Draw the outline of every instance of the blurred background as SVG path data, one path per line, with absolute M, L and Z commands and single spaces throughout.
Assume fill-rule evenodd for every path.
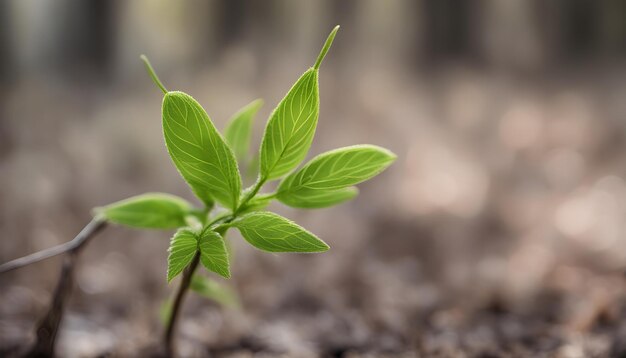
M 194 201 L 191 192 L 173 167 L 163 144 L 160 119 L 161 94 L 144 71 L 138 55 L 147 54 L 167 88 L 185 91 L 201 102 L 219 129 L 237 109 L 259 97 L 266 100 L 255 125 L 254 146 L 258 145 L 267 116 L 303 71 L 312 65 L 327 34 L 338 23 L 342 27 L 320 73 L 321 108 L 318 132 L 309 156 L 341 146 L 370 142 L 393 150 L 400 159 L 384 174 L 361 186 L 361 196 L 348 204 L 317 211 L 293 210 L 277 204 L 272 208 L 306 227 L 329 243 L 333 249 L 323 255 L 273 255 L 255 251 L 234 232 L 229 237 L 235 249 L 232 280 L 225 282 L 240 293 L 241 309 L 225 308 L 194 295 L 188 296 L 177 336 L 182 356 L 389 357 L 602 357 L 626 355 L 626 49 L 626 3 L 620 0 L 490 1 L 447 0 L 331 1 L 150 1 L 8 0 L 0 2 L 0 263 L 68 241 L 89 221 L 92 208 L 148 191 L 170 192 Z M 132 356 L 159 339 L 163 328 L 157 312 L 176 286 L 164 280 L 169 232 L 150 232 L 111 227 L 95 239 L 83 253 L 75 287 L 59 337 L 58 353 L 62 357 Z M 32 340 L 34 324 L 46 309 L 62 263 L 56 258 L 0 276 L 0 351 Z

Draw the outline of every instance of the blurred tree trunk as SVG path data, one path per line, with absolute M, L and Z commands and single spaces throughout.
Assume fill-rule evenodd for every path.
M 14 0 L 1 5 L 6 8 L 1 15 L 10 17 L 11 21 L 3 22 L 10 27 L 3 33 L 10 38 L 12 54 L 15 60 L 12 64 L 21 73 L 60 71 L 74 74 L 84 67 L 90 73 L 98 73 L 105 74 L 109 68 L 112 40 L 112 16 L 113 2 L 102 0 L 86 2 L 78 0 L 63 0 L 54 3 L 31 0 Z

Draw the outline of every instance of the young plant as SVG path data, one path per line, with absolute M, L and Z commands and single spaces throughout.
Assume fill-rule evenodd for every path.
M 330 247 L 315 235 L 288 219 L 263 209 L 274 199 L 294 208 L 324 208 L 348 201 L 358 194 L 356 185 L 373 177 L 385 170 L 397 158 L 391 151 L 372 145 L 356 145 L 333 150 L 317 156 L 298 169 L 299 164 L 305 159 L 313 139 L 319 115 L 319 70 L 340 26 L 336 26 L 329 35 L 313 67 L 304 72 L 270 115 L 261 143 L 258 159 L 249 155 L 249 150 L 253 119 L 263 102 L 257 100 L 244 107 L 229 122 L 222 136 L 200 104 L 188 94 L 178 91 L 168 91 L 159 79 L 146 57 L 142 56 L 146 69 L 154 82 L 164 94 L 162 106 L 162 125 L 166 147 L 173 163 L 202 204 L 202 208 L 196 208 L 184 199 L 168 194 L 152 193 L 136 196 L 95 210 L 95 222 L 101 225 L 106 222 L 142 229 L 177 229 L 170 242 L 166 279 L 169 283 L 182 272 L 182 279 L 173 301 L 164 311 L 170 315 L 164 319 L 167 325 L 163 342 L 162 354 L 169 357 L 174 355 L 173 340 L 178 314 L 188 288 L 226 304 L 235 300 L 233 293 L 195 274 L 198 264 L 224 278 L 231 277 L 229 254 L 224 239 L 228 230 L 235 227 L 246 241 L 258 249 L 269 252 L 317 253 L 327 251 Z M 253 185 L 243 190 L 240 169 L 248 168 L 258 161 L 258 177 Z M 261 193 L 264 183 L 280 180 L 275 192 Z M 49 253 L 27 261 L 31 263 L 66 251 L 51 249 Z M 7 269 L 17 268 L 27 263 L 20 261 Z
M 222 137 L 202 106 L 191 95 L 178 91 L 168 91 L 158 78 L 146 57 L 142 56 L 150 76 L 163 93 L 162 120 L 165 143 L 172 161 L 191 189 L 205 206 L 197 210 L 183 199 L 164 194 L 148 194 L 113 204 L 100 210 L 100 214 L 110 222 L 141 228 L 178 229 L 171 240 L 169 251 L 167 277 L 168 282 L 184 272 L 182 281 L 173 305 L 165 340 L 167 354 L 173 353 L 172 339 L 179 307 L 198 264 L 226 279 L 231 276 L 228 252 L 223 238 L 230 228 L 238 229 L 245 240 L 258 249 L 269 252 L 288 252 L 311 253 L 327 251 L 330 247 L 315 235 L 288 219 L 263 209 L 274 199 L 296 208 L 321 208 L 339 204 L 355 197 L 358 192 L 354 186 L 379 174 L 395 160 L 396 156 L 388 150 L 372 145 L 357 145 L 329 151 L 316 157 L 299 169 L 297 168 L 307 154 L 313 139 L 319 115 L 319 68 L 338 31 L 338 25 L 330 34 L 313 67 L 305 71 L 270 115 L 262 140 L 259 155 L 259 173 L 256 181 L 250 188 L 243 189 L 238 163 L 244 168 L 249 163 L 248 154 L 253 119 L 262 102 L 258 99 L 242 109 L 229 123 Z M 259 193 L 266 182 L 281 179 L 275 192 L 264 194 Z M 224 209 L 215 209 L 218 204 Z

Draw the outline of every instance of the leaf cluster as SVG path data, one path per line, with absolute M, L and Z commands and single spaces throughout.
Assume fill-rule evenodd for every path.
M 337 26 L 329 36 L 314 66 L 305 71 L 272 112 L 267 122 L 256 161 L 249 153 L 254 118 L 264 102 L 256 100 L 245 106 L 230 119 L 222 135 L 217 129 L 204 108 L 190 95 L 179 91 L 167 91 L 144 56 L 143 58 L 150 75 L 164 94 L 162 106 L 162 122 L 165 145 L 173 163 L 194 194 L 204 205 L 198 209 L 185 200 L 168 194 L 153 193 L 136 196 L 98 209 L 96 214 L 111 222 L 136 228 L 151 229 L 178 229 L 170 241 L 167 274 L 168 283 L 178 275 L 196 258 L 208 270 L 226 278 L 231 276 L 228 250 L 224 237 L 228 228 L 236 228 L 247 242 L 262 251 L 310 253 L 327 251 L 330 247 L 315 235 L 286 218 L 264 210 L 273 199 L 295 208 L 324 208 L 350 200 L 358 194 L 356 185 L 373 177 L 385 170 L 397 157 L 389 151 L 373 145 L 357 145 L 333 150 L 319 155 L 298 168 L 307 155 L 313 140 L 319 116 L 319 68 L 337 32 Z M 241 173 L 258 161 L 256 183 L 243 190 Z M 264 184 L 280 179 L 276 191 L 268 193 L 261 192 Z M 214 289 L 206 284 L 197 283 L 198 290 L 206 293 Z

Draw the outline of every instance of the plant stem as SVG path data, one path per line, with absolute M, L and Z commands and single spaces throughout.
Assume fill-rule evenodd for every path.
M 87 241 L 101 230 L 106 224 L 106 222 L 99 219 L 93 219 L 90 223 L 86 225 L 74 239 L 68 242 L 16 259 L 0 265 L 0 274 L 32 264 L 64 253 L 74 251 L 80 249 Z
M 198 251 L 183 273 L 182 280 L 176 293 L 169 319 L 167 325 L 163 341 L 164 346 L 163 351 L 165 357 L 174 357 L 175 346 L 174 341 L 174 334 L 176 330 L 177 322 L 185 295 L 189 288 L 194 273 L 198 266 L 200 259 L 200 253 Z M 219 228 L 218 231 L 220 235 L 224 235 L 227 229 L 227 227 L 223 229 Z M 209 224 L 208 226 L 212 225 L 221 219 L 218 218 Z
M 235 218 L 239 213 L 242 208 L 244 208 L 247 203 L 256 195 L 267 180 L 267 179 L 263 177 L 259 177 L 255 184 L 253 185 L 251 190 L 247 192 L 247 193 L 241 201 L 238 206 L 233 212 L 231 220 Z
M 192 279 L 192 277 L 199 263 L 200 255 L 199 250 L 195 255 L 191 262 L 184 271 L 181 283 L 178 288 L 172 307 L 170 318 L 167 325 L 163 342 L 164 346 L 164 352 L 165 357 L 173 357 L 175 349 L 174 344 L 174 335 L 178 318 L 183 301 Z M 256 182 L 233 211 L 231 215 L 217 217 L 212 221 L 204 226 L 210 227 L 220 222 L 223 223 L 214 229 L 223 237 L 230 226 L 224 224 L 232 222 L 237 216 L 240 211 L 259 191 L 267 179 L 260 176 Z
M 58 331 L 64 311 L 65 303 L 70 295 L 73 285 L 77 255 L 72 252 L 63 258 L 63 264 L 58 282 L 51 302 L 47 312 L 38 323 L 36 331 L 36 339 L 35 343 L 27 355 L 29 357 L 52 357 L 54 354 L 54 348 Z
M 65 304 L 72 290 L 74 279 L 74 274 L 80 251 L 94 236 L 106 226 L 106 222 L 94 218 L 73 240 L 67 243 L 66 250 L 61 252 L 68 252 L 68 254 L 64 259 L 60 277 L 58 282 L 49 308 L 45 315 L 40 321 L 37 327 L 36 334 L 37 338 L 35 343 L 26 356 L 31 357 L 50 357 L 54 356 L 54 348 L 57 334 L 63 315 Z M 19 265 L 10 266 L 9 269 L 21 267 L 27 264 L 37 262 L 52 255 L 33 258 L 34 254 L 26 257 L 31 259 L 19 262 Z
M 163 342 L 163 353 L 165 357 L 173 357 L 175 349 L 174 344 L 174 335 L 178 318 L 180 314 L 182 303 L 191 283 L 192 277 L 199 263 L 200 255 L 198 250 L 190 263 L 185 270 L 183 274 L 182 280 L 179 286 L 172 306 L 172 310 L 170 316 L 166 329 Z M 212 222 L 208 223 L 205 227 L 210 227 L 220 222 L 227 224 L 234 220 L 242 207 L 258 193 L 258 192 L 267 179 L 259 178 L 250 191 L 246 194 L 232 214 L 222 217 L 215 218 Z M 218 225 L 215 229 L 220 235 L 224 236 L 229 227 L 228 225 Z
M 178 318 L 183 301 L 191 282 L 192 277 L 198 265 L 200 256 L 197 251 L 192 261 L 186 269 L 183 274 L 182 280 L 178 288 L 173 304 L 170 318 L 165 332 L 164 341 L 164 345 L 165 355 L 168 357 L 174 357 L 174 335 Z

